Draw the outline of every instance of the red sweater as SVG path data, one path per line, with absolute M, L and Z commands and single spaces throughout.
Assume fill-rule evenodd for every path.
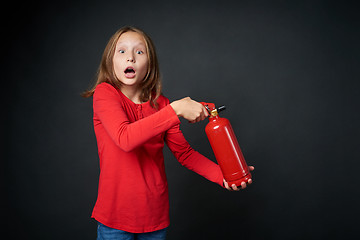
M 97 86 L 93 96 L 94 126 L 100 161 L 100 173 L 97 200 L 91 216 L 103 224 L 113 228 L 135 233 L 152 232 L 169 226 L 169 210 L 168 187 L 165 171 L 163 154 L 164 140 L 180 163 L 189 169 L 222 186 L 223 176 L 219 166 L 191 148 L 179 128 L 180 121 L 173 109 L 169 104 L 169 100 L 162 95 L 158 100 L 159 110 L 152 108 L 149 102 L 141 104 L 135 104 L 120 91 L 107 83 L 102 83 Z

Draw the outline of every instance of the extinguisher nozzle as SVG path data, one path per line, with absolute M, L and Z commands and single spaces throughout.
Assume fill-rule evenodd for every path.
M 217 112 L 220 112 L 226 109 L 226 106 L 225 105 L 221 105 L 221 106 L 217 108 Z

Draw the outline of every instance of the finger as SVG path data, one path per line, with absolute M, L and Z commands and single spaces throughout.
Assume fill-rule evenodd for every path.
M 241 184 L 241 189 L 245 189 L 247 185 L 245 184 L 247 183 L 243 182 Z
M 200 121 L 204 120 L 206 117 L 206 112 L 204 111 L 204 107 L 202 106 L 199 118 L 200 118 Z
M 199 117 L 201 116 L 192 116 L 190 123 L 195 123 L 199 121 Z
M 249 166 L 249 170 L 252 171 L 255 169 L 254 166 Z
M 193 124 L 197 122 L 197 119 L 195 119 L 188 122 L 191 123 Z
M 231 190 L 231 189 L 225 179 L 223 180 L 225 188 L 229 190 Z
M 205 112 L 202 112 L 200 117 L 200 121 L 204 120 L 206 117 Z
M 196 114 L 194 117 L 194 119 L 195 117 L 194 122 L 198 122 L 202 120 L 202 114 L 204 113 L 201 112 L 199 112 L 197 113 Z
M 251 184 L 252 183 L 252 179 L 249 179 L 248 182 L 248 184 Z
M 234 184 L 232 184 L 232 189 L 235 191 L 239 191 L 240 189 Z
M 204 111 L 205 117 L 205 118 L 209 116 L 209 114 L 207 110 Z
M 203 111 L 206 118 L 207 116 L 208 118 L 209 114 L 206 108 L 203 106 Z

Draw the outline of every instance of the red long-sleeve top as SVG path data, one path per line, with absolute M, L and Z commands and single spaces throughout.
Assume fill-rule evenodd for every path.
M 91 216 L 103 224 L 113 228 L 135 233 L 141 233 L 155 231 L 169 226 L 169 210 L 168 187 L 164 164 L 163 149 L 164 141 L 180 163 L 189 169 L 222 186 L 223 176 L 218 165 L 192 149 L 183 136 L 179 128 L 180 121 L 173 109 L 169 104 L 169 100 L 161 95 L 157 101 L 159 106 L 158 110 L 151 107 L 150 103 L 136 104 L 129 99 L 118 89 L 107 83 L 97 85 L 93 98 L 93 107 L 94 113 L 93 117 L 95 134 L 96 136 L 100 161 L 100 173 L 97 200 Z

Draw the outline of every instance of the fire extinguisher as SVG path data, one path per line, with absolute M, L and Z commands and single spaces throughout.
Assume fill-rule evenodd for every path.
M 220 167 L 224 177 L 230 187 L 233 184 L 240 186 L 242 181 L 248 183 L 248 180 L 252 178 L 249 168 L 244 158 L 236 137 L 233 130 L 231 125 L 228 119 L 220 117 L 218 114 L 220 111 L 225 110 L 225 106 L 221 106 L 216 109 L 214 103 L 209 103 L 201 102 L 209 112 L 209 122 L 206 127 L 205 131 L 217 161 Z

